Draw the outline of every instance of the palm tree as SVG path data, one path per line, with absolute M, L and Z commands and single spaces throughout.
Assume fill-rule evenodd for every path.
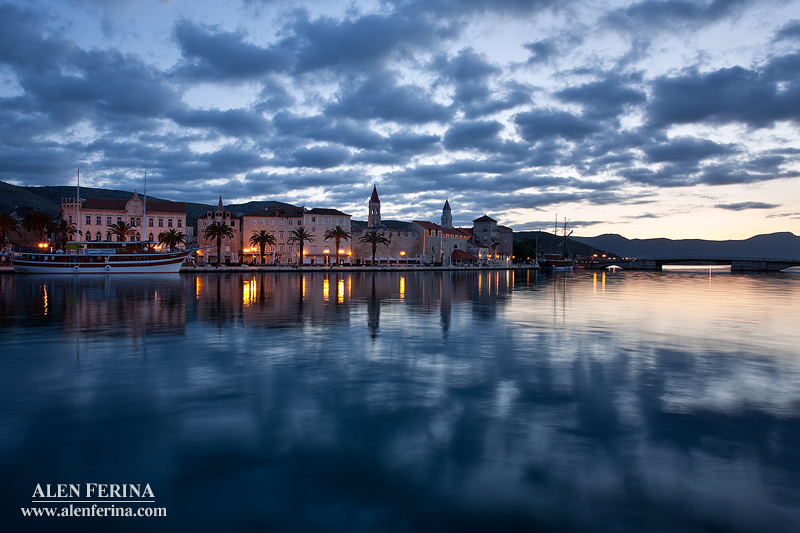
M 38 208 L 37 210 L 26 213 L 23 217 L 22 227 L 26 230 L 35 232 L 37 240 L 37 242 L 41 242 L 44 238 L 44 232 L 48 225 L 53 219 L 52 215 Z
M 372 248 L 372 265 L 376 264 L 375 263 L 375 259 L 377 247 L 380 244 L 386 245 L 388 247 L 391 241 L 385 237 L 383 233 L 380 233 L 376 230 L 369 230 L 360 238 L 360 242 L 365 243 L 371 244 Z
M 299 227 L 290 233 L 290 236 L 287 242 L 294 244 L 295 243 L 299 243 L 300 249 L 300 259 L 299 264 L 302 268 L 304 260 L 304 246 L 305 242 L 315 242 L 315 237 L 311 233 L 311 232 L 304 227 Z
M 221 255 L 221 241 L 223 237 L 228 238 L 234 238 L 234 231 L 227 225 L 219 221 L 215 221 L 205 228 L 203 235 L 205 239 L 216 239 L 217 259 L 217 269 L 220 265 Z
M 158 238 L 158 242 L 165 244 L 169 248 L 176 248 L 180 244 L 184 243 L 186 238 L 185 234 L 173 228 L 163 232 L 159 233 Z
M 265 249 L 267 245 L 274 246 L 277 241 L 275 236 L 265 230 L 261 230 L 261 231 L 257 233 L 252 235 L 249 242 L 252 246 L 259 246 L 260 252 L 260 263 L 263 264 L 263 258 L 265 253 Z
M 14 217 L 7 213 L 3 212 L 0 215 L 0 249 L 4 248 L 8 232 L 9 233 L 15 233 L 20 236 L 19 223 Z
M 47 230 L 50 235 L 58 235 L 59 237 L 60 248 L 64 250 L 71 235 L 76 235 L 77 229 L 75 224 L 63 219 L 54 219 L 48 225 Z
M 129 223 L 125 221 L 120 221 L 107 227 L 110 234 L 118 236 L 118 240 L 122 242 L 127 241 L 127 237 L 135 235 L 136 233 L 134 226 Z
M 339 247 L 342 240 L 346 241 L 350 240 L 351 236 L 350 232 L 346 230 L 340 226 L 334 226 L 336 227 L 327 230 L 324 235 L 324 240 L 327 241 L 331 239 L 335 240 L 336 254 L 336 264 L 339 265 Z

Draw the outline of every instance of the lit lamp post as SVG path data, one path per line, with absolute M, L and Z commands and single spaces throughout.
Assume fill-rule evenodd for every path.
M 323 252 L 325 255 L 325 265 L 328 266 L 329 266 L 329 256 L 330 250 L 327 248 L 325 248 Z
M 340 255 L 345 253 L 345 250 L 343 249 L 339 249 L 337 252 L 336 262 L 337 266 L 341 266 L 340 261 Z
M 406 260 L 406 265 L 408 265 L 408 259 L 405 257 L 406 255 L 405 251 L 400 251 L 400 253 L 401 261 L 404 257 Z

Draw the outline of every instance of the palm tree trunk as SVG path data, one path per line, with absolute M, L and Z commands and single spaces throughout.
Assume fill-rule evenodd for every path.
M 372 262 L 371 266 L 374 266 L 375 264 L 375 260 L 377 245 L 377 243 L 373 243 L 372 246 Z
M 221 255 L 221 236 L 218 235 L 217 238 L 217 267 L 218 268 L 220 267 Z

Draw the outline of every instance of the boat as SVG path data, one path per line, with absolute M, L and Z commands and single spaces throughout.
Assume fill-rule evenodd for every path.
M 543 254 L 539 260 L 540 267 L 545 270 L 556 271 L 572 271 L 576 262 L 573 259 L 566 255 L 567 239 L 572 233 L 567 234 L 567 222 L 566 218 L 563 227 L 563 233 L 561 245 L 557 244 L 558 236 L 558 221 L 556 216 L 556 224 L 554 228 L 554 249 L 553 253 Z M 557 251 L 560 245 L 562 252 Z
M 33 274 L 129 274 L 158 273 L 178 273 L 184 262 L 198 249 L 167 250 L 160 251 L 153 243 L 139 241 L 135 242 L 111 243 L 97 243 L 107 246 L 102 248 L 73 248 L 65 251 L 47 252 L 12 252 L 12 265 L 16 273 Z

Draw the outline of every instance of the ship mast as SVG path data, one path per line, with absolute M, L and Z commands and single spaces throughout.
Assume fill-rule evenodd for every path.
M 80 244 L 81 227 L 80 214 L 80 170 L 78 166 L 77 171 L 77 181 L 76 194 L 77 198 L 76 209 L 76 225 L 77 229 L 76 236 L 76 243 Z
M 147 202 L 146 195 L 146 182 L 147 174 L 145 169 L 144 178 L 144 204 L 142 226 L 142 240 L 146 242 L 150 240 L 147 237 L 147 223 L 146 206 Z

